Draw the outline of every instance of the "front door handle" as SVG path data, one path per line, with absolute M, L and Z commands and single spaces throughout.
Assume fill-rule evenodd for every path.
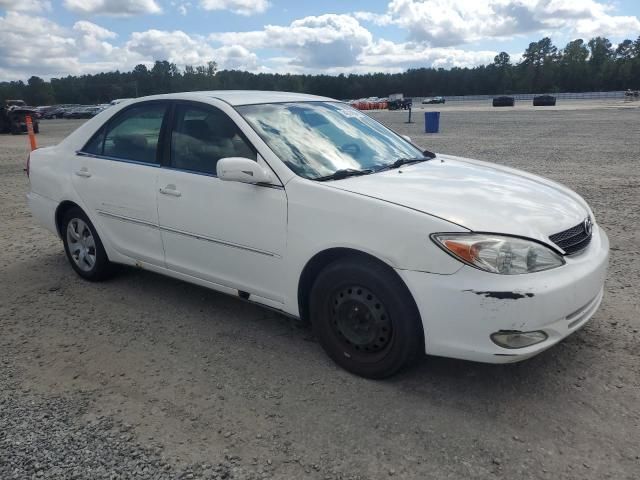
M 181 192 L 177 190 L 175 185 L 174 184 L 170 184 L 163 188 L 160 188 L 160 193 L 176 197 L 180 197 L 181 196 Z
M 91 177 L 91 175 L 88 171 L 86 167 L 82 167 L 80 170 L 76 171 L 75 170 L 75 175 L 82 177 L 87 178 Z

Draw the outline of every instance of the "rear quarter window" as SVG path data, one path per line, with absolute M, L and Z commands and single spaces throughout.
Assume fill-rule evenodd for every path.
M 86 145 L 83 147 L 82 152 L 91 154 L 96 155 L 103 155 L 103 149 L 105 132 L 106 128 L 102 127 L 98 132 L 96 132 Z

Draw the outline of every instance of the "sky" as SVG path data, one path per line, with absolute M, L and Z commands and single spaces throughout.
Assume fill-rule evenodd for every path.
M 505 51 L 516 61 L 530 42 L 549 35 L 559 48 L 572 39 L 606 36 L 615 44 L 627 38 L 634 40 L 640 36 L 640 0 L 230 0 L 0 0 L 0 81 L 26 79 L 33 75 L 47 78 L 117 70 L 126 71 L 141 63 L 151 66 L 155 60 L 169 60 L 182 68 L 186 65 L 203 65 L 214 59 L 220 69 L 238 69 L 256 72 L 345 74 L 375 72 L 397 72 L 416 67 L 460 67 L 491 63 L 498 52 Z

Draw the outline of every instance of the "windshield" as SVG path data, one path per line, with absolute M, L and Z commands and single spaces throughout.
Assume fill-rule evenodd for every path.
M 369 170 L 374 171 L 386 166 L 401 158 L 423 158 L 423 153 L 404 139 L 368 116 L 345 104 L 335 102 L 297 102 L 293 103 L 264 104 L 241 106 L 237 109 L 273 151 L 298 175 L 310 179 L 314 179 L 329 176 L 340 170 Z

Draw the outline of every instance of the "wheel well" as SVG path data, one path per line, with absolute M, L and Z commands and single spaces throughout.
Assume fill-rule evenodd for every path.
M 311 290 L 316 278 L 326 266 L 338 259 L 347 258 L 359 258 L 371 260 L 383 265 L 394 275 L 404 284 L 402 280 L 393 269 L 386 263 L 374 256 L 358 250 L 347 248 L 332 248 L 318 253 L 307 262 L 301 274 L 298 286 L 298 305 L 300 318 L 304 321 L 309 321 L 309 307 Z
M 73 208 L 77 208 L 82 209 L 77 204 L 71 201 L 64 201 L 59 204 L 56 210 L 55 215 L 55 223 L 59 236 L 62 237 L 62 233 L 61 224 L 65 214 L 69 209 Z

